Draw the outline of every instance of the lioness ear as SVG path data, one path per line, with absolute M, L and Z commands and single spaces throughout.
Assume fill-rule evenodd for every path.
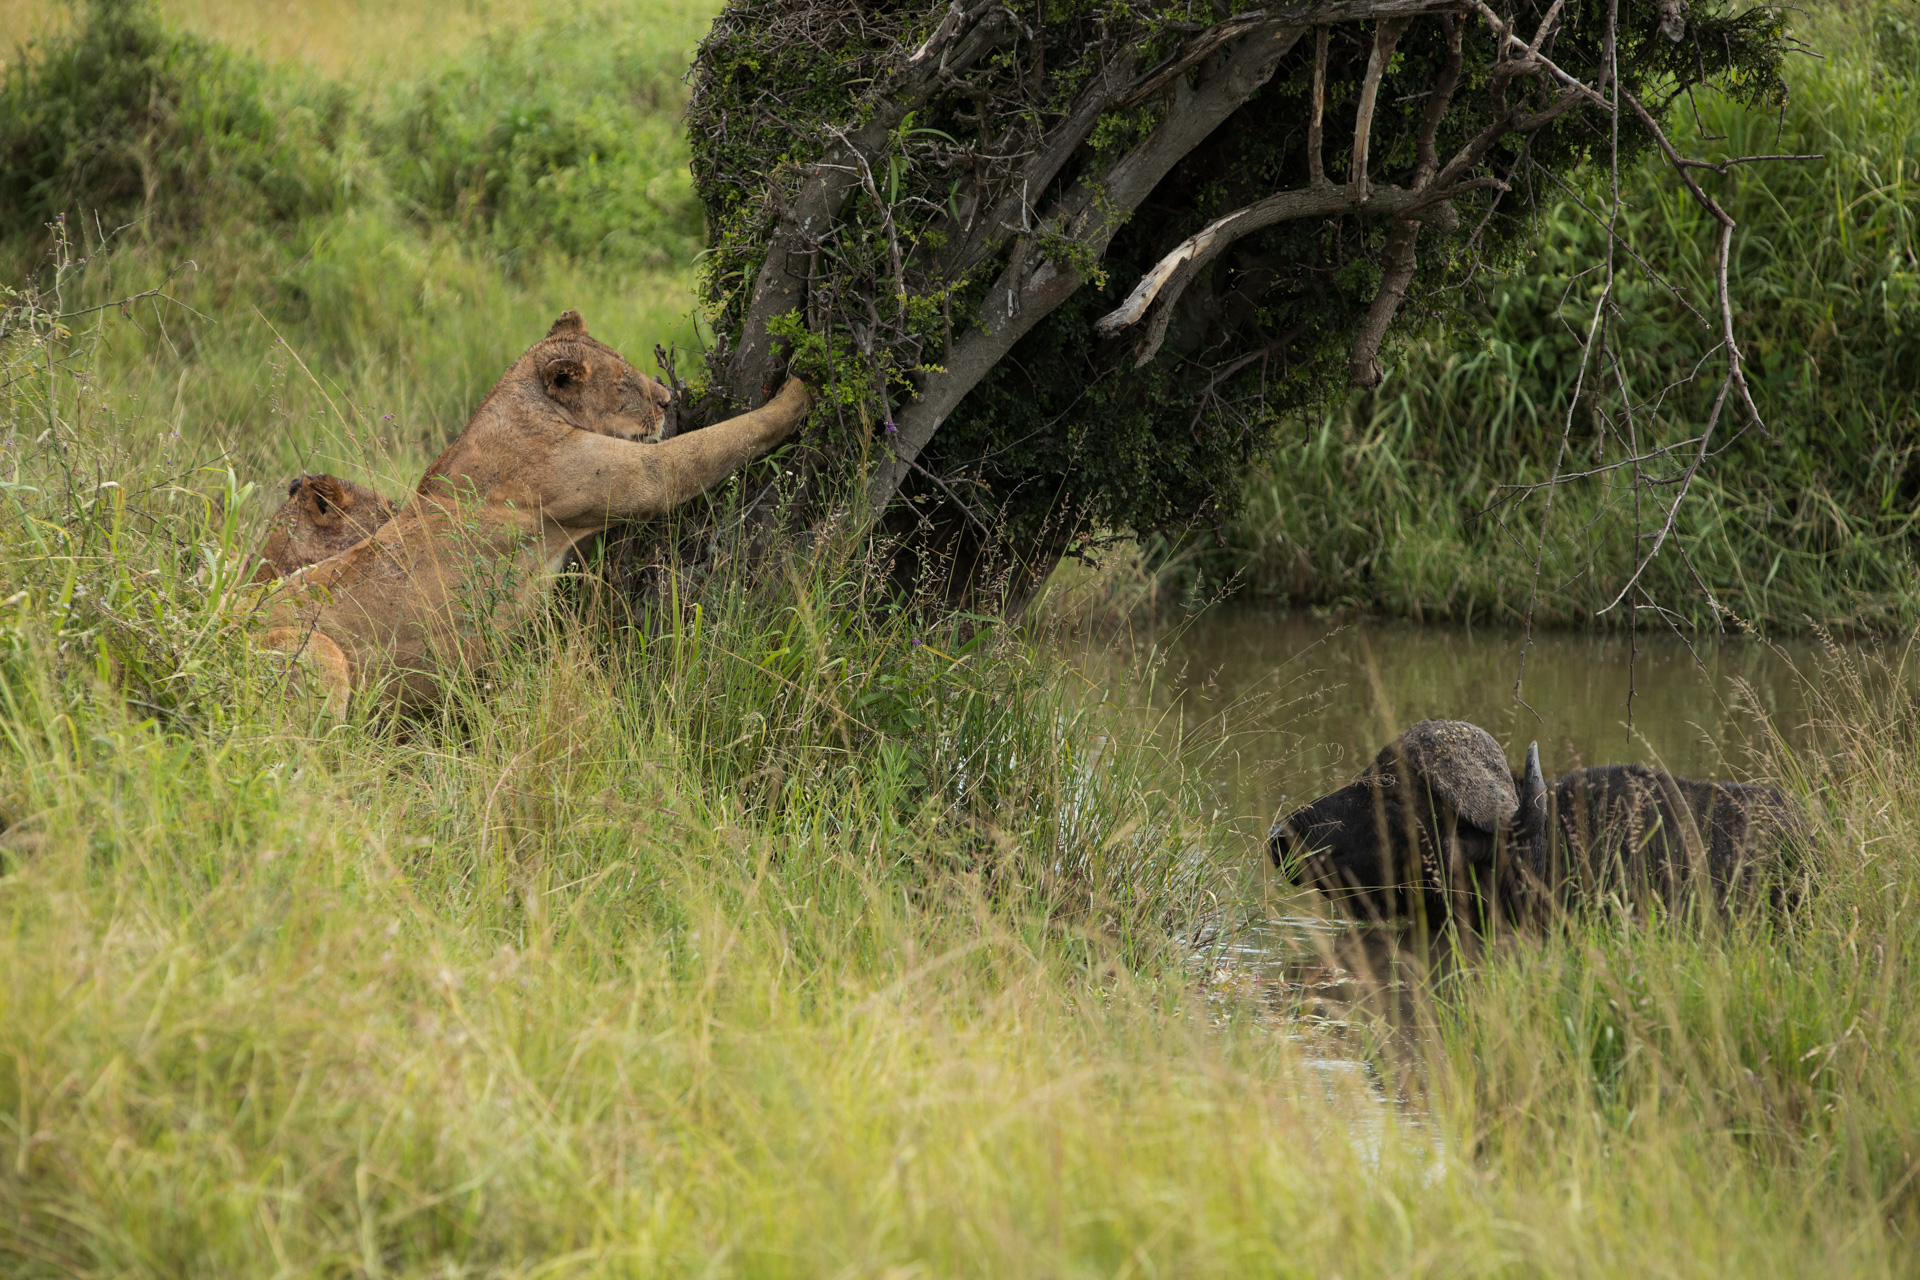
M 578 338 L 587 336 L 587 326 L 581 313 L 576 310 L 569 310 L 561 315 L 553 325 L 546 336 L 550 338 L 559 337 L 571 337 Z
M 544 384 L 548 394 L 554 399 L 570 406 L 576 403 L 581 389 L 589 374 L 584 364 L 570 358 L 557 358 L 547 362 L 541 369 Z

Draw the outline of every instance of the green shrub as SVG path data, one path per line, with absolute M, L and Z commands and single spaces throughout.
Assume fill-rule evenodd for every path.
M 591 8 L 559 17 L 529 31 L 489 36 L 455 67 L 423 81 L 401 96 L 377 132 L 399 197 L 422 219 L 450 221 L 470 231 L 490 234 L 501 249 L 517 258 L 545 248 L 580 258 L 663 264 L 687 261 L 699 247 L 703 227 L 692 192 L 678 120 L 685 49 L 654 44 L 648 32 L 612 9 Z
M 182 233 L 211 222 L 242 218 L 284 221 L 332 207 L 344 199 L 351 185 L 348 152 L 341 144 L 350 124 L 349 98 L 340 87 L 267 69 L 257 61 L 164 23 L 150 0 L 88 0 L 70 32 L 51 38 L 8 67 L 0 87 L 0 235 L 33 230 L 62 215 L 102 219 L 107 230 L 123 219 L 148 218 L 159 228 Z

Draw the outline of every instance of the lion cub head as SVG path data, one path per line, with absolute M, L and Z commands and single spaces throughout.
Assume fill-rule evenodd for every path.
M 585 321 L 578 311 L 567 311 L 556 321 L 545 338 L 526 354 L 547 398 L 561 408 L 573 426 L 629 441 L 652 440 L 658 436 L 671 395 L 664 385 L 633 368 L 617 351 L 589 337 Z
M 297 476 L 288 484 L 288 498 L 272 516 L 252 581 L 267 582 L 337 554 L 370 536 L 394 515 L 393 503 L 364 486 L 326 474 Z

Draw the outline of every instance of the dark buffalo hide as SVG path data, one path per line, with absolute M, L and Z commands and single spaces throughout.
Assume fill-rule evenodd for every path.
M 1521 849 L 1532 888 L 1566 904 L 1610 901 L 1642 911 L 1655 899 L 1673 904 L 1698 891 L 1722 908 L 1742 900 L 1763 885 L 1777 897 L 1788 863 L 1782 854 L 1804 842 L 1804 821 L 1795 803 L 1773 787 L 1689 780 L 1640 764 L 1618 764 L 1577 770 L 1559 779 L 1553 786 L 1551 840 L 1535 836 Z
M 1777 901 L 1792 851 L 1804 842 L 1805 824 L 1794 802 L 1772 787 L 1687 780 L 1640 764 L 1579 769 L 1548 785 L 1533 745 L 1519 774 L 1510 773 L 1502 751 L 1489 733 L 1466 722 L 1429 719 L 1391 741 L 1354 782 L 1287 815 L 1270 833 L 1270 855 L 1289 880 L 1314 886 L 1356 916 L 1372 919 L 1414 918 L 1434 926 L 1456 918 L 1471 927 L 1506 920 L 1539 919 L 1564 907 L 1609 902 L 1642 912 L 1655 901 L 1677 905 L 1694 895 L 1724 908 L 1762 889 Z

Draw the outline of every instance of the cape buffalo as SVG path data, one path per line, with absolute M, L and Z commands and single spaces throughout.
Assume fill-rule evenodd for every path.
M 1549 785 L 1541 774 L 1537 743 L 1529 746 L 1524 768 L 1513 774 L 1498 743 L 1480 727 L 1461 721 L 1427 720 L 1393 739 L 1354 782 L 1287 815 L 1270 831 L 1268 852 L 1291 881 L 1313 885 L 1360 916 L 1375 919 L 1411 917 L 1435 926 L 1459 915 L 1466 924 L 1540 918 L 1554 909 L 1607 901 L 1642 911 L 1655 900 L 1675 905 L 1704 886 L 1717 907 L 1743 899 L 1759 885 L 1778 903 L 1786 851 L 1805 840 L 1805 822 L 1793 800 L 1771 787 L 1687 780 L 1645 765 L 1621 764 L 1575 770 Z

